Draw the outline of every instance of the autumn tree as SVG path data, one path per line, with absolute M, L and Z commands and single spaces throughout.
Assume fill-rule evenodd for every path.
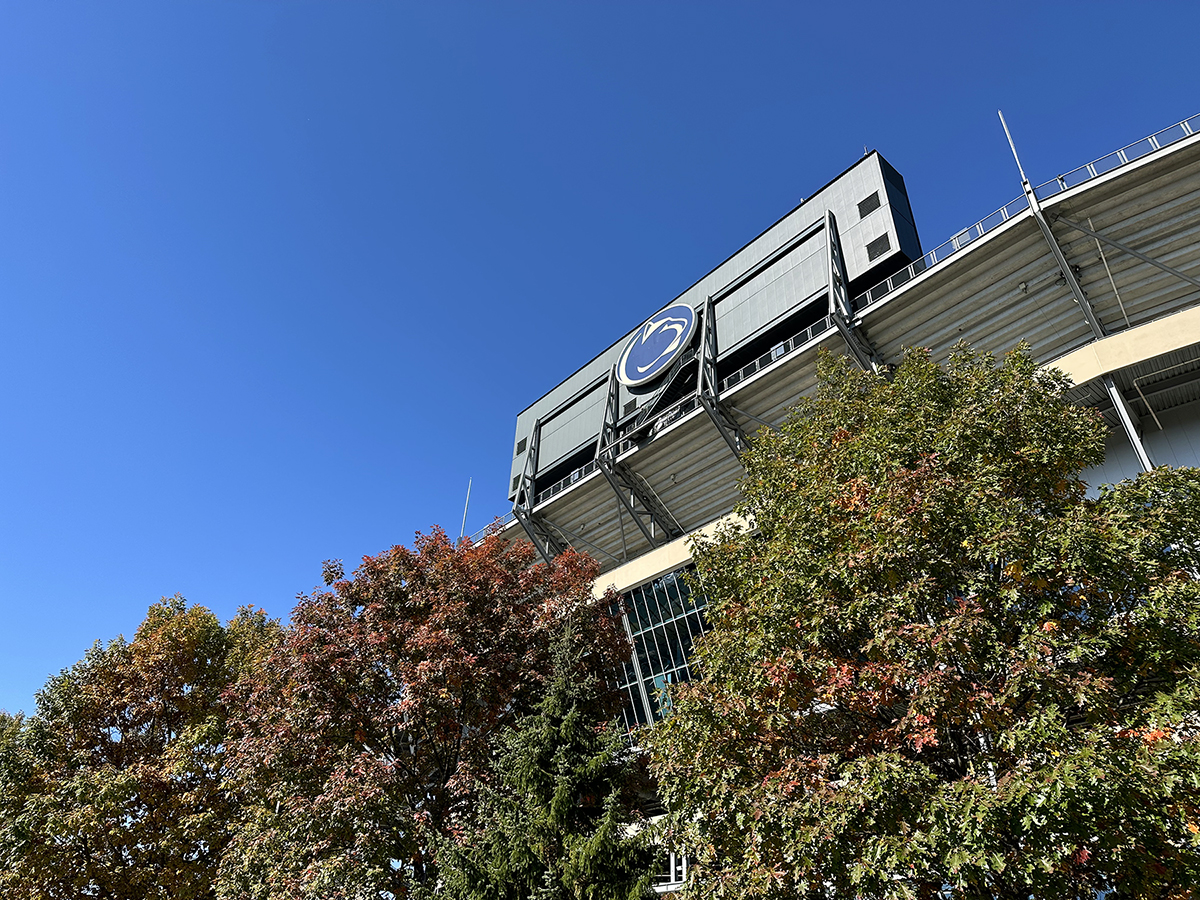
M 451 900 L 640 900 L 653 895 L 650 886 L 656 850 L 637 811 L 640 787 L 646 787 L 636 755 L 615 719 L 620 707 L 610 679 L 602 680 L 588 663 L 593 649 L 581 641 L 573 622 L 568 618 L 555 641 L 550 684 L 534 712 L 518 720 L 500 735 L 497 761 L 464 828 L 441 843 L 441 895 Z
M 94 645 L 80 662 L 49 680 L 37 696 L 37 713 L 30 717 L 5 717 L 0 723 L 0 896 L 50 900 L 101 897 L 125 900 L 209 898 L 230 815 L 230 799 L 224 788 L 225 709 L 221 696 L 241 668 L 249 668 L 276 628 L 260 613 L 244 609 L 226 628 L 212 613 L 177 596 L 152 605 L 131 643 L 121 639 Z
M 245 806 L 222 871 L 221 895 L 230 898 L 313 898 L 406 897 L 418 886 L 436 885 L 435 838 L 448 832 L 470 802 L 479 771 L 489 763 L 494 735 L 535 706 L 550 668 L 550 638 L 562 617 L 572 616 L 593 652 L 587 662 L 603 670 L 616 664 L 621 634 L 607 611 L 611 599 L 593 600 L 594 561 L 575 553 L 562 554 L 553 565 L 536 564 L 531 545 L 490 536 L 477 545 L 467 540 L 455 546 L 440 529 L 418 537 L 413 548 L 399 547 L 367 559 L 348 579 L 337 564 L 327 565 L 326 586 L 297 604 L 284 640 L 259 674 L 239 687 L 235 705 L 239 712 L 234 757 Z
M 709 599 L 713 630 L 696 644 L 702 680 L 673 688 L 673 713 L 647 736 L 677 845 L 694 857 L 691 896 L 753 898 L 815 897 L 930 898 L 947 888 L 953 898 L 1063 898 L 1192 896 L 1200 869 L 1200 474 L 1164 468 L 1091 493 L 1080 474 L 1103 460 L 1105 427 L 1098 414 L 1066 403 L 1064 375 L 1038 369 L 1023 351 L 1001 362 L 960 350 L 941 368 L 925 352 L 911 351 L 891 380 L 860 372 L 826 355 L 820 362 L 820 388 L 777 433 L 763 433 L 748 457 L 742 511 L 757 533 L 728 530 L 695 546 L 698 576 Z

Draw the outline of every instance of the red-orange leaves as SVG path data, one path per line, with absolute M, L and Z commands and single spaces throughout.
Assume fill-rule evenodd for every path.
M 354 896 L 387 892 L 403 898 L 411 885 L 435 878 L 430 835 L 449 832 L 490 757 L 492 736 L 535 704 L 549 668 L 550 638 L 556 624 L 570 616 L 593 650 L 586 664 L 607 674 L 620 654 L 622 637 L 608 613 L 610 599 L 595 601 L 591 592 L 597 564 L 579 553 L 566 553 L 551 566 L 536 563 L 533 549 L 525 542 L 506 543 L 497 536 L 454 545 L 440 529 L 418 536 L 412 548 L 399 546 L 364 560 L 352 577 L 335 579 L 331 590 L 317 592 L 299 601 L 282 644 L 256 677 L 241 684 L 234 763 L 254 812 L 238 832 L 225 873 L 226 894 L 236 896 L 266 878 L 295 886 L 295 895 Z

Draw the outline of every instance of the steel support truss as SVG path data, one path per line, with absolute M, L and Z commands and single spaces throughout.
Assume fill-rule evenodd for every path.
M 732 413 L 720 399 L 716 367 L 717 351 L 717 336 L 713 298 L 708 296 L 703 312 L 697 392 L 700 403 L 735 457 L 739 459 L 749 447 L 749 440 Z
M 1200 279 L 1190 276 L 1123 243 L 1066 218 L 1060 215 L 1056 217 L 1056 221 L 1091 237 L 1098 242 L 1105 243 L 1146 263 L 1190 285 L 1200 288 Z M 1131 435 L 1139 434 L 1137 418 L 1116 385 L 1111 375 L 1105 375 L 1102 380 L 1124 430 Z M 1154 467 L 1140 437 L 1136 441 L 1131 437 L 1133 448 L 1143 470 L 1148 471 Z
M 1129 406 L 1110 373 L 1101 378 L 1106 392 L 1112 402 L 1123 429 L 1129 438 L 1142 470 L 1147 472 L 1153 469 L 1153 464 L 1140 437 L 1137 416 Z
M 826 254 L 828 265 L 829 297 L 829 315 L 858 366 L 867 372 L 883 372 L 883 361 L 859 326 L 854 323 L 854 308 L 850 300 L 850 290 L 846 273 L 846 260 L 841 251 L 841 239 L 838 233 L 838 223 L 831 210 L 826 209 Z
M 827 275 L 829 287 L 829 316 L 844 340 L 852 357 L 863 370 L 880 373 L 884 367 L 883 361 L 858 325 L 854 325 L 854 313 L 848 290 L 848 280 L 835 216 L 831 210 L 826 210 L 825 225 L 827 241 Z
M 602 428 L 598 439 L 596 457 L 598 467 L 610 485 L 619 504 L 637 526 L 652 548 L 683 535 L 682 527 L 646 481 L 618 458 L 621 440 L 615 429 L 620 416 L 618 379 L 615 366 L 611 369 Z M 686 361 L 681 359 L 669 371 L 664 383 L 635 420 L 635 425 L 639 425 L 646 420 Z
M 1108 333 L 1084 293 L 1072 266 L 1067 260 L 1051 229 L 1040 203 L 1028 180 L 1024 179 L 1023 185 L 1032 213 L 1068 285 L 1096 340 L 1106 337 Z M 1143 471 L 1150 471 L 1154 466 L 1139 433 L 1136 415 L 1117 386 L 1111 375 L 1105 375 L 1102 380 L 1107 394 L 1114 406 L 1117 416 Z
M 1067 260 L 1051 229 L 1049 222 L 1029 181 L 1025 179 L 1022 183 L 1030 209 L 1040 230 L 1056 261 L 1064 279 L 1070 288 L 1073 296 L 1095 338 L 1099 339 L 1107 336 L 1108 332 L 1098 317 L 1083 291 L 1076 275 L 1074 267 Z
M 531 428 L 524 468 L 519 480 L 513 507 L 513 515 L 521 524 L 530 540 L 546 563 L 550 563 L 566 549 L 566 544 L 543 517 L 533 511 L 536 501 L 536 478 L 539 450 L 541 422 L 538 418 Z

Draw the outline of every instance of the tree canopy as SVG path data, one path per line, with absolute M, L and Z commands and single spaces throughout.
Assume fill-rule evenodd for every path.
M 224 782 L 227 715 L 221 695 L 275 633 L 276 626 L 260 612 L 245 609 L 226 627 L 209 611 L 177 596 L 153 604 L 131 643 L 121 639 L 93 646 L 81 661 L 50 679 L 38 695 L 35 716 L 0 718 L 0 896 L 50 900 L 101 897 L 125 900 L 211 898 L 218 861 L 226 843 L 231 806 Z
M 713 630 L 696 643 L 700 680 L 672 688 L 673 713 L 646 736 L 671 820 L 671 840 L 693 858 L 692 895 L 719 898 L 932 897 L 948 886 L 956 898 L 1090 898 L 1114 888 L 1120 896 L 1184 897 L 1200 876 L 1200 474 L 1162 467 L 1126 483 L 1089 492 L 1080 474 L 1103 459 L 1105 426 L 1098 414 L 1065 402 L 1066 377 L 1038 369 L 1024 351 L 995 360 L 962 350 L 939 368 L 924 351 L 910 351 L 891 379 L 860 372 L 841 359 L 823 356 L 819 390 L 776 432 L 763 432 L 748 456 L 741 511 L 756 531 L 727 530 L 694 546 L 698 580 L 709 599 Z
M 286 628 L 249 609 L 223 626 L 211 612 L 175 597 L 153 605 L 134 638 L 95 644 L 80 662 L 46 682 L 33 717 L 0 715 L 0 895 L 45 900 L 91 897 L 167 900 L 400 897 L 438 885 L 436 853 L 439 839 L 462 827 L 493 762 L 496 737 L 541 703 L 555 665 L 552 640 L 568 626 L 582 649 L 574 667 L 581 684 L 596 687 L 628 649 L 611 609 L 614 597 L 593 598 L 596 563 L 581 554 L 565 553 L 551 565 L 536 563 L 532 546 L 495 537 L 454 545 L 437 529 L 408 547 L 367 558 L 349 579 L 336 562 L 325 564 L 326 588 L 300 600 Z M 601 781 L 625 770 L 594 747 Z M 595 713 L 608 695 L 600 690 L 585 705 Z
M 280 644 L 254 677 L 241 682 L 232 698 L 236 714 L 232 759 L 244 804 L 219 880 L 221 896 L 232 898 L 315 898 L 402 897 L 437 883 L 436 841 L 461 818 L 490 759 L 496 735 L 535 707 L 551 668 L 551 638 L 563 617 L 571 617 L 592 651 L 586 662 L 598 673 L 616 665 L 624 642 L 608 610 L 612 598 L 593 599 L 591 585 L 599 570 L 591 559 L 568 551 L 550 565 L 536 564 L 532 547 L 526 542 L 505 542 L 497 535 L 455 546 L 440 529 L 418 536 L 413 549 L 400 546 L 365 560 L 349 579 L 337 564 L 327 566 L 327 589 L 302 599 Z
M 637 811 L 640 789 L 647 789 L 636 754 L 616 720 L 619 700 L 610 678 L 602 681 L 588 661 L 593 653 L 569 618 L 564 621 L 553 645 L 551 676 L 544 695 L 535 710 L 500 734 L 496 765 L 457 834 L 443 841 L 440 855 L 441 895 L 451 900 L 640 900 L 652 896 L 650 881 L 656 850 Z

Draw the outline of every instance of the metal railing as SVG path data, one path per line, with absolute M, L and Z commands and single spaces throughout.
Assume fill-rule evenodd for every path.
M 692 394 L 681 399 L 654 417 L 649 427 L 649 433 L 652 437 L 665 427 L 698 407 L 699 403 L 696 396 Z M 598 469 L 598 461 L 591 460 L 548 487 L 537 492 L 534 506 L 540 504 L 565 490 Z M 622 437 L 617 440 L 616 453 L 620 455 L 633 447 L 634 443 L 632 439 Z
M 501 530 L 510 523 L 516 519 L 514 515 L 511 511 L 497 518 L 490 523 L 469 536 L 472 543 L 477 544 L 494 531 Z
M 924 254 L 912 263 L 854 299 L 852 308 L 857 312 L 895 290 L 936 264 L 945 260 L 1027 208 L 1028 200 L 1023 195 L 958 233 L 945 242 Z
M 567 476 L 543 490 L 537 492 L 534 506 L 539 504 L 561 492 L 584 477 L 598 469 L 597 460 L 593 460 L 570 472 Z
M 1175 143 L 1200 131 L 1200 114 L 1182 121 L 1037 186 L 1034 191 L 1039 200 L 1048 198 L 1134 161 L 1150 153 Z M 936 264 L 945 260 L 1027 208 L 1028 200 L 1023 195 L 955 235 L 908 266 L 854 299 L 853 307 L 856 312 L 877 301 Z
M 720 384 L 722 392 L 732 387 L 791 352 L 833 328 L 833 323 L 828 315 L 823 317 L 795 336 L 771 348 L 769 352 L 759 357 L 722 379 Z
M 1200 114 L 1182 121 L 1044 183 L 1033 189 L 1038 199 L 1045 199 L 1134 161 L 1150 153 L 1175 143 L 1200 131 Z
M 694 393 L 678 401 L 657 416 L 650 428 L 649 433 L 652 437 L 658 433 L 667 426 L 700 407 L 699 399 Z M 632 446 L 632 441 L 623 441 L 620 449 L 621 453 Z

